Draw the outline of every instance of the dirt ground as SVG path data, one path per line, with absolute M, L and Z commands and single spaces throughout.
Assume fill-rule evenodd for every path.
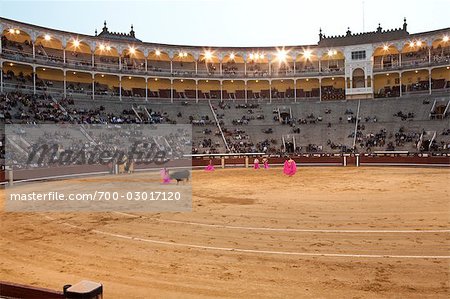
M 409 298 L 450 298 L 450 170 L 425 168 L 359 168 L 301 167 L 294 177 L 282 176 L 280 168 L 267 170 L 239 169 L 216 170 L 213 174 L 195 170 L 193 177 L 193 212 L 161 213 L 12 213 L 1 211 L 0 216 L 0 279 L 54 289 L 85 279 L 101 282 L 104 286 L 104 298 Z M 149 174 L 139 173 L 127 177 L 145 182 Z M 75 179 L 44 184 L 54 185 L 76 183 Z M 119 177 L 103 177 L 109 181 Z

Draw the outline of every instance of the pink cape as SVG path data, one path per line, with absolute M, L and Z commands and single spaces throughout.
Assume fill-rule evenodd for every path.
M 295 161 L 289 162 L 289 160 L 286 160 L 284 164 L 284 168 L 283 170 L 284 174 L 288 175 L 289 176 L 293 176 L 296 172 L 297 169 Z
M 254 163 L 254 169 L 260 169 L 260 167 L 259 162 L 255 162 L 257 163 Z
M 170 180 L 169 172 L 167 170 L 163 169 L 161 169 L 160 172 L 160 174 L 162 178 L 162 182 L 163 184 L 167 184 L 170 183 L 171 179 Z
M 268 169 L 269 167 L 267 160 L 265 163 L 264 161 L 264 169 Z
M 209 164 L 210 165 L 206 166 L 205 171 L 214 171 L 215 170 L 213 165 Z

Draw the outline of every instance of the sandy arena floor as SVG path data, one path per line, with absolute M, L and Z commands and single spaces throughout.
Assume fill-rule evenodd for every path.
M 283 176 L 280 169 L 255 171 L 251 169 L 221 170 L 211 173 L 196 171 L 193 176 L 193 213 L 6 213 L 0 212 L 0 279 L 60 290 L 64 284 L 77 282 L 83 278 L 104 283 L 104 298 L 393 298 L 450 298 L 450 170 L 424 168 L 300 168 L 298 174 L 291 178 Z M 132 174 L 129 179 L 145 181 L 147 174 Z M 50 184 L 67 184 L 69 180 Z

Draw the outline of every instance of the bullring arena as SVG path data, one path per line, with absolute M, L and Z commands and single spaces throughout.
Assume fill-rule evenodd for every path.
M 198 169 L 193 172 L 193 213 L 187 213 L 2 213 L 1 279 L 58 290 L 64 282 L 86 279 L 102 282 L 106 298 L 141 298 L 145 297 L 186 298 L 223 298 L 346 297 L 349 293 L 354 298 L 370 297 L 447 298 L 449 294 L 449 248 L 450 236 L 448 168 L 391 168 L 321 167 L 301 166 L 295 177 L 284 177 L 279 166 L 267 170 L 241 169 L 220 169 L 211 174 Z M 125 178 L 145 182 L 152 178 L 152 173 L 135 173 Z M 64 184 L 75 183 L 79 179 L 43 182 L 53 190 Z M 114 181 L 118 176 L 103 176 L 89 179 Z
M 94 20 L 103 27 L 89 34 L 59 23 L 52 28 L 24 19 L 0 16 L 0 247 L 0 299 L 215 298 L 450 298 L 450 26 L 432 29 L 412 23 L 413 33 L 403 15 L 399 28 L 384 29 L 380 23 L 368 31 L 354 32 L 348 26 L 345 34 L 330 36 L 326 27 L 339 28 L 337 19 L 357 18 L 350 8 L 341 14 L 333 12 L 341 6 L 317 11 L 317 42 L 292 46 L 198 46 L 149 42 L 140 39 L 144 32 L 161 31 L 152 22 L 161 15 L 151 9 L 134 9 L 136 24 L 126 33 L 110 31 L 106 20 Z M 70 201 L 13 200 L 12 194 L 56 193 L 75 192 L 96 197 L 98 190 L 116 194 L 158 191 L 180 191 L 184 201 L 122 202 Z M 128 16 L 129 11 L 115 18 L 110 4 L 95 8 L 97 1 L 90 1 L 90 12 L 108 12 L 113 23 Z M 303 3 L 279 15 L 297 13 L 294 19 L 303 22 L 306 16 Z M 403 14 L 419 7 L 424 11 L 433 5 L 418 5 L 411 2 L 400 9 Z M 82 6 L 66 2 L 63 10 L 75 16 Z M 169 21 L 186 30 L 173 14 L 184 9 L 173 9 Z M 295 26 L 305 36 L 313 24 Z M 433 15 L 445 10 L 445 4 L 434 5 Z M 40 2 L 33 15 L 49 15 L 37 12 L 47 6 Z M 195 12 L 206 20 L 217 13 L 201 13 Z M 16 17 L 12 3 L 3 7 Z M 94 26 L 87 14 L 82 23 Z M 274 26 L 285 22 L 278 22 L 270 8 Z M 152 8 L 164 5 L 150 0 Z M 258 2 L 250 11 L 264 7 Z M 319 28 L 318 21 L 329 23 Z M 333 11 L 332 17 L 321 15 Z

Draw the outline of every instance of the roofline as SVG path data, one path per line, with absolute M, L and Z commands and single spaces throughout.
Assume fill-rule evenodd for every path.
M 247 46 L 243 47 L 235 46 L 212 46 L 210 45 L 206 46 L 184 45 L 173 44 L 157 43 L 153 42 L 137 41 L 136 43 L 142 44 L 146 46 L 160 47 L 164 47 L 180 49 L 199 49 L 222 50 L 247 50 L 251 49 L 256 50 L 256 49 L 265 50 L 275 50 L 278 48 L 283 47 L 288 49 L 293 48 L 329 48 L 327 47 L 322 47 L 317 44 L 310 45 L 266 46 Z M 33 24 L 6 18 L 4 17 L 0 17 L 0 21 L 12 22 L 28 27 L 33 27 L 44 31 L 48 31 L 48 30 L 62 34 L 73 35 L 81 37 L 85 37 L 93 40 L 98 39 L 107 40 L 116 43 L 125 44 L 129 45 L 131 41 L 124 41 L 99 37 L 93 35 L 89 35 L 56 29 Z M 441 32 L 446 32 L 450 31 L 450 27 L 439 29 L 423 32 L 414 33 L 407 36 L 411 38 L 419 37 L 431 34 L 435 34 Z M 386 40 L 389 41 L 399 41 L 403 39 L 394 39 L 392 40 Z M 350 45 L 342 46 L 340 47 L 345 47 Z

